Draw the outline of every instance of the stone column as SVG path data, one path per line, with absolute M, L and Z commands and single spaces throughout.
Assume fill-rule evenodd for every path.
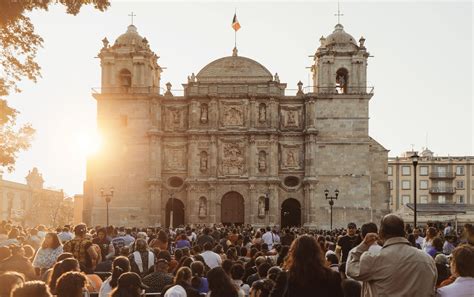
M 219 125 L 218 120 L 219 115 L 218 112 L 218 102 L 215 100 L 217 99 L 212 99 L 209 104 L 208 116 L 210 125 L 211 128 L 217 130 Z
M 255 98 L 251 98 L 250 101 L 250 108 L 249 113 L 250 119 L 249 124 L 250 122 L 250 129 L 254 129 L 256 126 L 256 117 L 258 113 L 256 110 L 256 105 Z
M 274 225 L 278 223 L 279 223 L 279 219 L 280 209 L 278 193 L 276 185 L 273 184 L 269 186 L 270 204 L 269 215 L 269 219 L 270 225 Z
M 187 190 L 185 202 L 185 224 L 187 224 L 191 222 L 197 222 L 198 220 L 197 215 L 198 211 L 196 206 L 196 202 L 197 204 L 199 197 L 197 192 L 196 194 L 196 188 L 198 188 L 194 185 L 188 185 Z
M 200 158 L 197 146 L 198 139 L 197 141 L 197 136 L 193 135 L 191 135 L 189 140 L 188 159 L 188 170 L 190 177 L 194 177 L 193 178 L 197 176 L 199 171 L 199 166 Z
M 220 197 L 216 197 L 216 188 L 214 185 L 210 185 L 209 189 L 208 210 L 208 221 L 211 223 L 217 223 L 217 212 L 220 212 Z
M 255 184 L 250 184 L 249 187 L 249 201 L 248 205 L 250 205 L 249 209 L 245 211 L 247 212 L 248 211 L 249 213 L 248 218 L 248 222 L 252 224 L 253 224 L 257 223 L 258 219 L 258 197 L 256 194 Z
M 249 139 L 249 177 L 251 177 L 256 176 L 257 172 L 256 160 L 256 156 L 257 152 L 256 153 L 255 136 L 250 134 Z
M 270 152 L 268 160 L 269 166 L 269 175 L 273 177 L 277 176 L 278 174 L 279 159 L 278 152 L 278 147 L 279 143 L 278 140 L 278 136 L 274 134 L 270 135 Z
M 149 225 L 152 226 L 159 226 L 163 224 L 164 224 L 164 217 L 162 217 L 162 211 L 161 207 L 162 203 L 161 190 L 161 185 L 159 184 L 153 184 L 149 186 L 149 220 Z
M 269 103 L 270 118 L 269 116 L 270 123 L 269 124 L 271 128 L 278 129 L 279 120 L 278 119 L 279 116 L 278 105 L 276 102 L 274 98 L 270 98 Z
M 210 164 L 209 176 L 217 176 L 218 157 L 217 146 L 217 140 L 215 135 L 211 135 L 210 140 L 210 152 L 208 161 Z
M 155 180 L 159 180 L 161 176 L 161 138 L 160 136 L 156 134 L 152 134 L 151 136 L 150 134 L 150 179 Z M 155 133 L 157 132 L 153 132 L 151 133 Z

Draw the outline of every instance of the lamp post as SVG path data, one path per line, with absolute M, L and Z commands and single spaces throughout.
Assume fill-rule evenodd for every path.
M 105 193 L 104 189 L 102 187 L 100 190 L 102 199 L 103 198 L 105 198 L 106 206 L 106 220 L 107 228 L 109 225 L 109 203 L 110 203 L 112 198 L 114 194 L 114 189 L 115 188 L 111 187 L 108 193 Z
M 170 223 L 169 227 L 172 228 L 173 228 L 173 224 L 174 212 L 173 213 L 174 207 L 174 196 L 173 192 L 170 192 L 171 205 L 170 214 Z
M 332 200 L 337 200 L 339 194 L 339 190 L 336 189 L 334 193 L 335 193 L 335 196 L 329 196 L 329 191 L 327 188 L 324 192 L 327 201 L 328 200 L 329 200 L 330 210 L 330 230 L 332 230 L 333 224 L 333 209 L 334 201 Z
M 412 162 L 414 169 L 414 188 L 413 186 L 414 192 L 414 228 L 418 227 L 417 226 L 417 168 L 419 157 L 417 154 L 417 152 L 413 152 L 415 153 L 411 156 Z

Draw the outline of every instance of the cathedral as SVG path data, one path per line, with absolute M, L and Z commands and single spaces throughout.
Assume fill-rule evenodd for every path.
M 214 60 L 195 74 L 188 76 L 182 94 L 175 94 L 170 83 L 161 85 L 162 69 L 146 38 L 142 37 L 133 24 L 111 44 L 105 37 L 99 54 L 101 69 L 101 88 L 92 92 L 97 104 L 97 126 L 104 140 L 101 152 L 89 158 L 84 186 L 84 221 L 92 225 L 105 225 L 108 211 L 111 224 L 118 226 L 179 226 L 185 224 L 209 224 L 213 223 L 294 226 L 318 228 L 345 227 L 348 222 L 376 222 L 389 211 L 389 191 L 387 175 L 388 151 L 368 135 L 369 103 L 374 90 L 366 85 L 368 54 L 363 36 L 358 42 L 337 23 L 333 32 L 320 40 L 311 69 L 313 85 L 305 87 L 298 81 L 296 91 L 291 94 L 286 90 L 287 84 L 257 61 L 239 55 L 236 47 L 231 55 Z M 328 199 L 336 193 L 337 197 L 331 209 Z

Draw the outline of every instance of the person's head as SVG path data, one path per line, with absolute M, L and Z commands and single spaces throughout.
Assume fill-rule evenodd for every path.
M 117 285 L 119 277 L 124 273 L 128 272 L 132 269 L 131 268 L 130 262 L 128 258 L 123 256 L 120 256 L 115 258 L 112 264 L 112 275 L 110 283 L 111 288 L 115 288 Z
M 162 259 L 158 259 L 155 264 L 155 272 L 167 272 L 169 269 L 169 263 L 166 259 L 160 258 Z
M 383 217 L 381 221 L 380 229 L 379 234 L 382 240 L 387 240 L 394 237 L 405 237 L 405 231 L 404 227 L 405 227 L 403 219 L 398 216 L 394 214 L 388 214 Z
M 238 292 L 236 288 L 231 281 L 229 276 L 225 272 L 222 267 L 215 267 L 209 271 L 207 275 L 209 290 L 211 292 L 211 296 L 223 296 L 236 297 L 238 296 Z
M 352 279 L 344 279 L 341 284 L 344 295 L 344 297 L 360 297 L 361 295 L 361 285 L 359 282 Z
M 25 251 L 23 247 L 21 246 L 13 246 L 10 248 L 12 256 L 23 256 L 25 255 Z
M 72 271 L 76 271 L 76 272 L 80 271 L 80 266 L 78 261 L 74 258 L 67 258 L 57 263 L 53 266 L 53 270 L 52 272 L 48 283 L 50 289 L 53 294 L 56 294 L 56 289 L 57 281 L 61 275 L 67 272 Z
M 221 265 L 225 272 L 230 276 L 232 265 L 233 265 L 233 261 L 232 261 L 228 259 L 224 259 L 226 260 L 222 261 L 222 265 Z
M 170 251 L 162 250 L 157 254 L 157 259 L 164 259 L 169 263 L 171 260 L 171 256 L 169 252 Z
M 230 273 L 232 279 L 235 280 L 242 280 L 245 273 L 245 269 L 243 265 L 240 263 L 236 263 L 232 265 Z
M 451 271 L 452 275 L 456 276 L 467 277 L 474 277 L 474 247 L 465 243 L 464 245 L 459 246 L 453 250 L 452 254 L 451 263 Z
M 57 234 L 58 233 L 50 232 L 48 233 L 47 233 L 43 241 L 41 246 L 43 249 L 48 248 L 54 249 L 58 248 L 61 244 L 61 243 Z
M 429 227 L 426 233 L 427 240 L 428 239 L 432 239 L 436 237 L 437 236 L 437 232 L 436 228 L 433 227 Z
M 157 239 L 161 242 L 165 243 L 168 242 L 168 237 L 167 233 L 163 230 L 160 230 L 158 233 Z
M 64 274 L 57 280 L 56 291 L 56 297 L 81 297 L 86 286 L 87 282 L 86 276 L 79 272 L 72 271 Z
M 32 259 L 35 255 L 35 251 L 36 252 L 34 248 L 30 245 L 26 244 L 27 245 L 23 245 L 24 252 L 24 256 L 29 259 L 32 260 Z
M 198 289 L 201 285 L 201 277 L 203 276 L 204 272 L 204 264 L 200 261 L 194 261 L 190 266 L 192 274 L 192 278 L 191 283 L 194 288 Z
M 270 268 L 267 273 L 267 278 L 272 280 L 276 282 L 276 280 L 278 276 L 282 271 L 280 267 L 276 266 L 274 266 Z
M 416 240 L 421 234 L 421 232 L 419 228 L 415 228 L 413 231 L 413 234 L 415 237 Z
M 97 232 L 97 236 L 100 240 L 104 240 L 106 238 L 107 234 L 106 228 L 101 228 L 100 229 L 99 228 Z
M 180 268 L 179 268 L 175 276 L 174 280 L 174 284 L 187 283 L 185 284 L 191 285 L 192 272 L 190 268 L 188 267 L 182 267 Z
M 31 296 L 38 297 L 52 297 L 47 285 L 44 282 L 40 281 L 28 281 L 23 284 L 23 286 L 16 287 L 12 292 L 10 297 L 33 297 Z
M 87 233 L 87 226 L 84 224 L 83 223 L 76 225 L 74 228 L 74 232 L 75 236 L 82 237 Z
M 354 236 L 356 234 L 357 228 L 356 224 L 352 222 L 347 225 L 347 232 L 349 236 Z
M 267 276 L 268 271 L 271 267 L 271 263 L 270 265 L 266 260 L 265 262 L 258 266 L 257 268 L 257 272 L 261 279 L 262 278 L 266 278 Z
M 437 252 L 443 252 L 443 240 L 439 237 L 435 237 L 432 242 L 432 246 L 434 247 Z
M 413 247 L 417 247 L 416 242 L 415 236 L 412 232 L 412 234 L 408 234 L 407 237 L 407 239 Z
M 363 239 L 368 233 L 378 233 L 378 229 L 376 224 L 372 222 L 364 224 L 361 227 L 361 233 Z
M 265 279 L 261 280 L 255 281 L 250 289 L 249 296 L 252 297 L 268 297 L 273 288 L 275 284 L 272 280 L 268 279 Z
M 9 271 L 1 274 L 0 275 L 0 297 L 10 297 L 11 292 L 17 287 L 21 286 L 25 282 L 25 278 L 23 274 L 17 272 Z
M 136 250 L 140 252 L 144 252 L 148 250 L 148 245 L 146 240 L 141 238 L 138 238 L 135 242 L 135 246 Z
M 465 224 L 463 228 L 463 236 L 467 241 L 469 244 L 474 245 L 474 225 L 470 224 Z
M 328 268 L 326 268 L 324 256 L 319 245 L 313 237 L 308 235 L 302 235 L 294 240 L 291 245 L 283 266 L 289 273 L 290 280 L 304 286 L 311 284 L 315 281 L 320 280 L 324 280 L 326 275 L 328 274 Z
M 2 246 L 4 247 L 0 247 L 0 261 L 1 261 L 9 257 L 10 257 L 11 253 L 10 249 L 8 247 Z
M 337 256 L 333 253 L 327 253 L 325 257 L 326 257 L 327 262 L 331 265 L 338 264 L 339 261 L 338 260 Z
M 204 249 L 205 251 L 209 251 L 212 250 L 212 243 L 208 242 L 207 241 L 204 245 Z
M 20 235 L 20 231 L 16 228 L 12 228 L 8 234 L 8 239 L 17 239 Z
M 140 276 L 136 273 L 132 272 L 126 272 L 121 275 L 118 280 L 118 284 L 116 288 L 111 292 L 111 297 L 137 297 L 141 296 L 142 290 L 149 288 L 142 283 Z

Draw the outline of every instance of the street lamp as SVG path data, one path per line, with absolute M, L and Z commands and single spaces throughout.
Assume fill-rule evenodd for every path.
M 327 188 L 324 192 L 327 201 L 328 200 L 329 200 L 330 210 L 330 230 L 332 230 L 333 222 L 333 209 L 334 201 L 332 200 L 337 200 L 339 194 L 339 190 L 336 189 L 334 192 L 335 194 L 335 196 L 329 196 L 329 191 Z
M 412 162 L 414 169 L 414 212 L 414 228 L 418 227 L 417 226 L 417 170 L 416 170 L 418 163 L 419 157 L 417 154 L 417 152 L 413 152 L 415 153 L 411 156 Z
M 174 195 L 173 197 L 174 193 L 172 192 L 170 192 L 171 205 L 170 214 L 170 223 L 169 227 L 172 228 L 173 228 L 173 224 L 174 212 L 173 213 L 174 207 Z
M 106 220 L 107 228 L 109 225 L 109 203 L 110 203 L 112 198 L 114 194 L 114 189 L 112 186 L 109 190 L 109 193 L 105 193 L 103 188 L 100 189 L 101 197 L 104 198 L 105 198 L 106 206 Z

